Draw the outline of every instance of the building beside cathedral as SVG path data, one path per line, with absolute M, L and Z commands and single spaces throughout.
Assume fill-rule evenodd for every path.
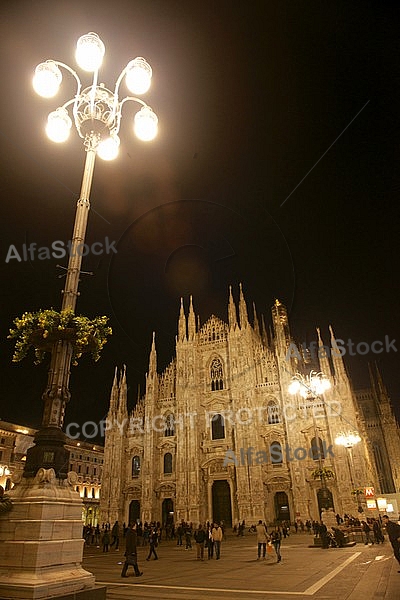
M 332 329 L 329 346 L 324 344 L 319 331 L 316 356 L 293 342 L 285 307 L 277 300 L 272 308 L 272 330 L 267 334 L 264 322 L 259 323 L 255 308 L 251 323 L 241 285 L 237 307 L 230 288 L 228 307 L 228 323 L 213 315 L 201 327 L 196 317 L 191 297 L 187 315 L 182 301 L 179 315 L 175 357 L 162 373 L 158 373 L 155 334 L 151 346 L 145 393 L 137 402 L 132 412 L 128 413 L 126 371 L 116 372 L 112 388 L 106 433 L 100 514 L 100 521 L 154 520 L 162 522 L 186 520 L 195 523 L 213 519 L 229 525 L 244 519 L 249 524 L 263 518 L 268 524 L 278 520 L 319 519 L 322 508 L 355 515 L 358 509 L 371 516 L 377 513 L 377 499 L 386 511 L 397 511 L 400 488 L 400 435 L 387 392 L 377 369 L 371 370 L 372 389 L 354 392 Z M 319 396 L 290 395 L 288 389 L 296 372 L 308 375 L 311 370 L 325 373 L 331 388 Z M 337 446 L 334 439 L 345 432 L 357 433 L 361 440 L 352 447 Z

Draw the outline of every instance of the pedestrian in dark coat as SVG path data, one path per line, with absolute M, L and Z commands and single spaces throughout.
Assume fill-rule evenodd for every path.
M 150 546 L 149 549 L 149 554 L 147 558 L 146 559 L 148 562 L 150 559 L 152 554 L 154 554 L 154 559 L 158 561 L 158 557 L 155 549 L 158 545 L 158 537 L 156 529 L 152 529 L 150 534 L 149 541 Z
M 121 573 L 121 577 L 128 577 L 127 572 L 128 566 L 133 566 L 135 574 L 138 577 L 144 574 L 139 570 L 137 562 L 137 533 L 136 529 L 137 527 L 136 523 L 131 523 L 128 528 L 126 534 L 126 541 L 125 562 Z
M 390 541 L 393 549 L 394 555 L 400 566 L 400 525 L 399 525 L 393 521 L 392 522 L 386 514 L 382 518 Z
M 102 541 L 103 548 L 103 552 L 108 552 L 109 550 L 110 539 L 110 535 L 108 529 L 106 529 L 103 534 Z

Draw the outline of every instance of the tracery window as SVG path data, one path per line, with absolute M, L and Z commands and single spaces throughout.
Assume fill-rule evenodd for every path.
M 311 455 L 313 460 L 317 460 L 326 458 L 325 457 L 324 448 L 322 440 L 318 437 L 318 438 L 313 437 L 311 441 Z
M 214 440 L 220 439 L 224 439 L 225 437 L 224 417 L 220 414 L 214 414 L 211 420 L 212 438 Z
M 174 436 L 174 416 L 171 412 L 165 416 L 165 430 L 164 434 L 166 437 L 173 436 Z
M 168 452 L 164 455 L 164 474 L 171 474 L 172 472 L 172 454 Z
M 283 460 L 283 456 L 282 449 L 281 445 L 279 441 L 273 441 L 270 446 L 270 450 L 271 462 L 274 465 L 278 464 L 282 464 Z
M 223 374 L 222 361 L 218 358 L 214 358 L 211 363 L 210 369 L 211 387 L 212 391 L 222 390 L 224 387 Z
M 132 477 L 139 477 L 140 473 L 140 467 L 141 469 L 140 461 L 140 457 L 137 455 L 132 458 Z
M 277 403 L 275 401 L 271 400 L 272 401 L 269 401 L 267 406 L 268 424 L 275 424 L 280 423 L 279 407 Z

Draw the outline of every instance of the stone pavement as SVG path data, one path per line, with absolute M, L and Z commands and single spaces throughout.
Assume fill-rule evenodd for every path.
M 281 543 L 282 562 L 278 564 L 274 555 L 265 561 L 257 561 L 257 547 L 255 534 L 247 534 L 241 538 L 228 534 L 228 538 L 222 545 L 220 560 L 196 561 L 196 548 L 187 551 L 182 547 L 177 547 L 175 541 L 162 542 L 157 549 L 159 560 L 146 562 L 148 548 L 138 547 L 139 568 L 145 573 L 139 578 L 133 577 L 133 567 L 129 568 L 130 577 L 125 579 L 120 577 L 124 552 L 124 542 L 118 552 L 112 549 L 108 554 L 93 546 L 85 547 L 83 567 L 95 574 L 97 583 L 108 585 L 107 600 L 141 599 L 154 598 L 158 600 L 198 600 L 217 595 L 222 600 L 293 600 L 297 597 L 307 597 L 320 600 L 399 600 L 400 568 L 393 557 L 389 542 L 376 546 L 366 546 L 359 544 L 352 548 L 334 549 L 309 548 L 313 536 L 300 534 L 293 534 Z

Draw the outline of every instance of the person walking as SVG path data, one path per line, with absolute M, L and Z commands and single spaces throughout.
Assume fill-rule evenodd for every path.
M 213 558 L 214 546 L 214 544 L 212 536 L 212 526 L 213 525 L 209 524 L 207 529 L 206 536 L 206 541 L 208 552 L 208 558 L 209 560 Z
M 136 523 L 131 523 L 128 528 L 126 532 L 126 541 L 125 562 L 122 569 L 121 577 L 128 577 L 127 570 L 129 566 L 133 566 L 136 578 L 144 574 L 139 569 L 137 561 L 137 527 Z
M 214 523 L 214 526 L 212 530 L 212 539 L 214 543 L 215 547 L 216 556 L 216 560 L 220 560 L 220 551 L 223 534 L 221 527 L 216 523 Z
M 271 542 L 274 547 L 276 554 L 278 564 L 282 559 L 280 551 L 281 542 L 282 538 L 282 534 L 279 527 L 275 527 L 270 536 Z
M 256 528 L 258 548 L 258 556 L 257 560 L 259 561 L 261 558 L 261 548 L 263 553 L 262 559 L 266 561 L 266 548 L 268 540 L 267 529 L 266 525 L 262 523 L 262 520 L 259 520 Z
M 204 547 L 206 539 L 206 533 L 204 529 L 203 528 L 202 524 L 199 524 L 198 530 L 194 532 L 194 538 L 196 543 L 197 553 L 197 560 L 205 561 L 204 560 Z
M 110 546 L 111 548 L 115 543 L 115 550 L 118 551 L 119 549 L 119 539 L 120 535 L 118 519 L 114 524 L 111 531 L 111 536 L 112 540 Z
M 192 523 L 186 523 L 185 528 L 185 550 L 192 549 L 192 545 L 191 541 L 192 535 Z
M 150 544 L 148 557 L 146 559 L 148 562 L 150 559 L 152 554 L 154 554 L 154 559 L 158 561 L 158 557 L 155 549 L 158 545 L 158 538 L 157 531 L 154 527 L 151 531 L 149 539 L 149 544 Z
M 371 529 L 369 525 L 365 520 L 361 521 L 362 530 L 364 533 L 366 537 L 365 545 L 372 544 L 374 544 L 374 540 L 373 542 L 370 537 Z
M 383 543 L 384 543 L 385 540 L 383 535 L 380 521 L 378 519 L 374 519 L 373 523 L 373 527 L 374 539 L 376 544 Z
M 106 528 L 103 534 L 102 541 L 103 548 L 103 552 L 108 552 L 109 550 L 110 538 L 110 534 L 108 529 Z
M 386 514 L 382 518 L 387 533 L 393 549 L 394 556 L 400 565 L 400 525 L 399 525 L 393 521 L 392 522 Z M 398 572 L 400 573 L 400 569 Z

